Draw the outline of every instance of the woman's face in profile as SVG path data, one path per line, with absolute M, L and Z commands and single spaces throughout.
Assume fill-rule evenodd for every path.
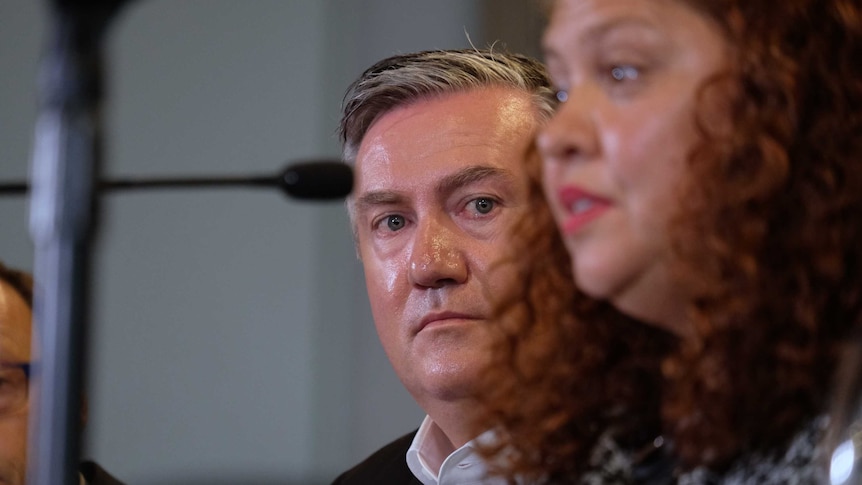
M 705 79 L 723 69 L 727 61 L 727 43 L 720 29 L 709 19 L 676 0 L 557 0 L 544 41 L 546 61 L 561 102 L 558 112 L 539 136 L 538 145 L 543 159 L 545 192 L 572 257 L 576 282 L 581 289 L 596 298 L 609 299 L 625 312 L 658 324 L 677 322 L 685 302 L 669 278 L 667 264 L 669 244 L 666 234 L 667 222 L 678 206 L 687 203 L 676 195 L 684 173 L 686 156 L 698 137 L 694 119 L 697 93 Z

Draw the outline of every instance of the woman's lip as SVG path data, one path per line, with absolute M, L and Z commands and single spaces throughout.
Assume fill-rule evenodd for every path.
M 560 188 L 558 192 L 558 200 L 564 210 L 564 218 L 561 222 L 561 229 L 564 234 L 569 235 L 577 233 L 587 224 L 598 217 L 611 206 L 610 200 L 587 191 L 580 187 L 572 185 L 568 185 Z

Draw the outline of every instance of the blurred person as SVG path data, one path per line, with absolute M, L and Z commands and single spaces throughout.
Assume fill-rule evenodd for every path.
M 27 462 L 27 428 L 29 405 L 28 393 L 31 359 L 33 281 L 29 274 L 9 268 L 0 263 L 0 485 L 24 485 Z M 84 461 L 80 468 L 81 485 L 123 485 L 93 462 Z
M 507 448 L 509 475 L 553 483 L 827 484 L 821 441 L 828 419 L 830 385 L 843 342 L 862 321 L 862 29 L 862 7 L 857 0 L 744 1 L 666 0 L 555 0 L 543 42 L 548 69 L 561 104 L 538 136 L 545 194 L 560 233 L 549 230 L 550 218 L 539 199 L 513 242 L 521 263 L 519 284 L 504 293 L 509 304 L 499 310 L 502 334 L 488 370 L 483 427 L 500 426 L 498 447 Z
M 526 175 L 523 160 L 539 126 L 551 113 L 554 105 L 543 65 L 524 56 L 486 50 L 424 51 L 391 57 L 371 66 L 350 87 L 345 95 L 340 129 L 345 161 L 354 166 L 356 183 L 347 203 L 358 254 L 365 272 L 367 289 L 377 333 L 398 377 L 427 415 L 419 429 L 389 444 L 337 478 L 335 484 L 384 484 L 505 483 L 487 476 L 485 465 L 473 451 L 478 433 L 470 425 L 477 409 L 475 392 L 487 357 L 488 329 L 496 324 L 491 318 L 492 296 L 514 275 L 502 264 L 510 255 L 508 242 L 513 223 L 526 212 Z

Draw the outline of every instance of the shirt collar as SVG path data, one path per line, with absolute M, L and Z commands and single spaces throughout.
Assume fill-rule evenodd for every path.
M 471 484 L 494 485 L 508 483 L 505 479 L 497 477 L 488 477 L 486 465 L 475 450 L 475 442 L 479 440 L 492 439 L 493 435 L 491 431 L 484 433 L 477 438 L 456 449 L 443 432 L 430 416 L 426 416 L 415 436 L 407 452 L 406 459 L 409 468 L 416 478 L 425 485 L 446 485 L 453 484 L 466 485 Z

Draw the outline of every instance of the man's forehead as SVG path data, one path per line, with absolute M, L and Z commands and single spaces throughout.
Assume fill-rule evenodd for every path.
M 438 141 L 442 139 L 453 148 L 462 145 L 494 146 L 514 136 L 529 136 L 538 122 L 538 113 L 529 93 L 514 88 L 498 87 L 486 87 L 448 93 L 422 99 L 393 108 L 381 114 L 369 127 L 360 141 L 359 154 L 365 155 L 357 158 L 378 158 L 387 154 L 380 152 L 381 148 L 388 152 L 402 141 L 408 139 L 412 148 L 422 147 L 422 141 Z
M 375 190 L 420 178 L 428 179 L 448 176 L 452 172 L 467 166 L 477 164 L 496 166 L 512 171 L 520 171 L 528 144 L 533 140 L 536 123 L 530 111 L 521 111 L 517 124 L 503 117 L 494 115 L 483 116 L 454 114 L 441 117 L 419 111 L 408 117 L 400 115 L 400 122 L 392 122 L 384 119 L 372 128 L 362 140 L 354 166 L 357 179 L 357 189 Z
M 477 183 L 491 183 L 502 189 L 510 188 L 526 177 L 524 160 L 538 124 L 535 109 L 529 94 L 512 88 L 488 88 L 446 94 L 396 108 L 384 114 L 369 127 L 358 149 L 354 169 L 356 178 L 355 191 L 350 200 L 351 215 L 372 207 L 408 205 L 419 199 L 441 201 L 462 187 Z
M 432 179 L 429 189 L 441 197 L 445 197 L 462 188 L 477 184 L 496 184 L 511 185 L 518 184 L 520 177 L 509 168 L 482 164 L 471 164 L 462 166 L 442 174 L 438 177 Z M 406 203 L 418 192 L 394 183 L 384 183 L 374 187 L 365 189 L 359 192 L 356 197 L 356 204 L 360 210 L 365 207 L 379 205 L 397 205 Z

